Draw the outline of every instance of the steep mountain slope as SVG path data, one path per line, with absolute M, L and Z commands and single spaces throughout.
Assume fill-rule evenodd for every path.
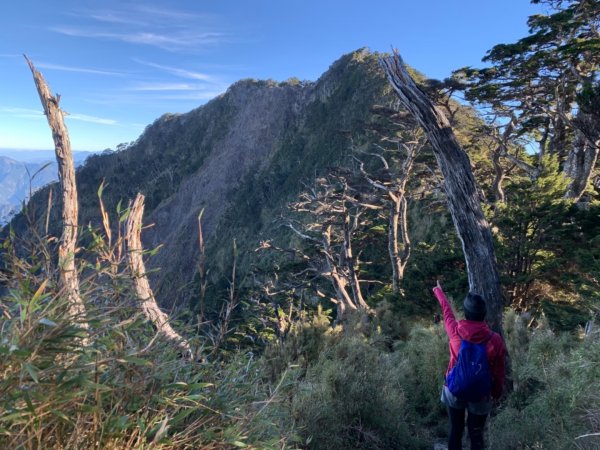
M 377 63 L 377 56 L 364 49 L 339 58 L 317 82 L 284 82 L 244 80 L 233 85 L 226 93 L 203 106 L 186 114 L 166 114 L 149 126 L 137 141 L 124 150 L 92 156 L 78 172 L 81 223 L 99 223 L 99 211 L 96 193 L 101 181 L 105 180 L 104 200 L 109 211 L 114 211 L 118 201 L 128 202 L 139 191 L 147 196 L 145 223 L 155 223 L 143 236 L 147 247 L 164 245 L 148 265 L 161 270 L 153 273 L 152 280 L 162 304 L 168 305 L 186 300 L 191 296 L 197 258 L 197 214 L 205 208 L 204 232 L 208 245 L 208 262 L 215 277 L 226 272 L 233 238 L 237 240 L 242 266 L 248 268 L 250 255 L 260 240 L 280 231 L 273 219 L 280 215 L 285 204 L 302 189 L 302 185 L 351 153 L 351 136 L 354 143 L 365 140 L 364 125 L 372 115 L 370 109 L 375 103 L 393 107 L 396 102 Z M 44 204 L 48 196 L 40 191 L 34 201 Z M 53 208 L 53 214 L 57 215 L 60 208 Z

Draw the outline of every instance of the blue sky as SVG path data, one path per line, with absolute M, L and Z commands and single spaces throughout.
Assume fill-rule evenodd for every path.
M 147 125 L 165 112 L 187 112 L 225 91 L 230 84 L 241 78 L 285 80 L 290 77 L 314 80 L 343 54 L 364 46 L 384 52 L 396 46 L 407 62 L 430 77 L 444 78 L 456 67 L 479 64 L 487 49 L 498 43 L 511 42 L 527 34 L 526 18 L 541 9 L 525 0 L 423 0 L 417 1 L 297 0 L 228 0 L 130 1 L 126 0 L 78 1 L 67 0 L 53 1 L 19 0 L 1 2 L 0 11 L 0 148 L 51 149 L 53 144 L 31 76 L 22 54 L 26 54 L 44 75 L 52 90 L 61 94 L 61 105 L 69 114 L 67 121 L 74 150 L 98 150 L 115 147 L 119 143 L 135 140 Z

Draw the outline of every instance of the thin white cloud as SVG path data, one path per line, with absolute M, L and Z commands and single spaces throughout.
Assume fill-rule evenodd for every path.
M 186 20 L 195 20 L 207 18 L 210 16 L 204 15 L 179 10 L 159 8 L 143 5 L 138 5 L 136 9 L 140 12 L 150 17 L 165 19 Z
M 187 49 L 203 45 L 214 44 L 220 41 L 226 35 L 222 33 L 210 32 L 182 31 L 171 34 L 163 34 L 152 32 L 143 31 L 133 32 L 110 32 L 90 30 L 81 28 L 67 27 L 52 27 L 51 31 L 73 37 L 95 38 L 119 41 L 129 43 L 147 45 L 152 46 L 171 51 L 175 51 Z
M 134 5 L 129 4 L 109 10 L 105 9 L 80 9 L 66 13 L 77 18 L 77 26 L 57 26 L 49 29 L 55 32 L 65 35 L 77 37 L 113 40 L 135 44 L 152 46 L 170 51 L 197 50 L 204 46 L 216 44 L 222 42 L 228 35 L 215 29 L 215 23 L 220 22 L 219 16 L 208 14 L 199 14 L 194 12 L 143 5 Z
M 157 100 L 177 100 L 181 101 L 200 100 L 210 100 L 216 97 L 224 92 L 224 90 L 209 90 L 205 91 L 200 91 L 192 92 L 184 94 L 178 94 L 156 95 L 151 98 Z
M 174 67 L 155 63 L 142 60 L 138 59 L 134 59 L 134 61 L 140 64 L 159 69 L 171 74 L 184 78 L 211 82 L 215 82 L 219 81 L 212 76 L 207 74 Z
M 71 72 L 84 73 L 101 75 L 118 76 L 124 76 L 125 74 L 117 72 L 106 70 L 94 69 L 77 67 L 73 66 L 66 66 L 57 64 L 47 63 L 36 63 L 36 67 L 43 69 L 64 71 Z
M 105 125 L 117 125 L 117 120 L 103 118 L 82 114 L 68 114 L 65 118 L 75 120 L 86 122 Z
M 100 22 L 105 22 L 113 24 L 119 24 L 141 26 L 145 26 L 149 24 L 141 20 L 132 19 L 130 14 L 121 14 L 113 12 L 91 12 L 84 15 L 87 17 L 93 19 Z
M 38 120 L 41 119 L 45 119 L 45 115 L 41 109 L 39 110 L 28 108 L 14 107 L 4 106 L 0 106 L 0 115 L 3 113 L 11 117 L 15 118 L 30 119 L 34 119 Z
M 0 112 L 1 112 L 9 114 L 23 114 L 36 115 L 43 116 L 43 112 L 40 108 L 40 110 L 28 108 L 14 107 L 4 106 L 0 106 Z
M 138 85 L 133 87 L 131 90 L 136 91 L 190 91 L 197 90 L 203 88 L 196 85 L 184 83 L 172 83 L 167 82 L 163 83 L 141 83 Z
M 77 17 L 115 25 L 128 25 L 144 27 L 165 27 L 166 23 L 170 28 L 177 27 L 184 27 L 191 23 L 198 25 L 199 22 L 212 23 L 218 20 L 218 16 L 210 14 L 200 14 L 187 11 L 160 8 L 144 5 L 133 5 L 130 7 L 124 7 L 120 10 L 102 10 L 98 9 L 94 10 L 86 9 L 70 12 L 69 14 Z M 165 20 L 177 21 L 175 22 L 165 22 Z
M 29 108 L 14 107 L 6 106 L 0 106 L 0 113 L 5 113 L 13 117 L 36 119 L 45 118 L 43 111 Z M 69 119 L 93 123 L 105 125 L 116 125 L 118 121 L 111 119 L 103 118 L 82 114 L 77 114 L 65 113 L 65 117 Z

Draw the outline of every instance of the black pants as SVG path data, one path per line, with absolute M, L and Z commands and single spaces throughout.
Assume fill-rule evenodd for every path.
M 447 406 L 450 422 L 450 432 L 448 446 L 448 450 L 462 450 L 462 438 L 465 425 L 465 409 L 458 409 Z M 484 448 L 483 432 L 487 415 L 479 415 L 468 413 L 467 420 L 467 424 L 468 432 L 471 443 L 471 450 L 483 450 Z

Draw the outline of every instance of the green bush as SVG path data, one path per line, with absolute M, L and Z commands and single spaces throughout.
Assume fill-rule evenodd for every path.
M 309 367 L 305 378 L 299 385 L 293 401 L 293 415 L 310 448 L 319 449 L 369 449 L 418 448 L 419 446 L 410 429 L 406 410 L 404 390 L 400 382 L 401 378 L 398 368 L 394 363 L 392 355 L 380 352 L 362 337 L 349 335 L 343 337 L 340 341 L 322 352 L 316 362 Z
M 508 449 L 542 448 L 546 449 L 599 448 L 600 438 L 597 434 L 600 428 L 600 336 L 594 334 L 582 341 L 570 334 L 556 334 L 547 329 L 538 329 L 532 332 L 524 330 L 524 324 L 518 316 L 510 313 L 506 318 L 507 344 L 512 360 L 513 390 L 490 423 L 489 441 L 491 448 Z
M 398 343 L 395 356 L 399 364 L 402 384 L 406 393 L 407 408 L 412 420 L 422 432 L 430 437 L 444 435 L 446 428 L 446 413 L 440 398 L 446 369 L 449 361 L 448 342 L 442 323 L 434 326 L 426 327 L 418 325 L 413 328 L 407 341 Z
M 302 374 L 310 363 L 317 361 L 322 351 L 338 340 L 342 327 L 332 328 L 330 317 L 319 307 L 315 313 L 308 316 L 304 314 L 297 320 L 289 324 L 290 328 L 285 337 L 268 345 L 261 359 L 261 371 L 266 380 L 273 383 L 278 382 L 282 374 L 291 366 L 300 366 Z

